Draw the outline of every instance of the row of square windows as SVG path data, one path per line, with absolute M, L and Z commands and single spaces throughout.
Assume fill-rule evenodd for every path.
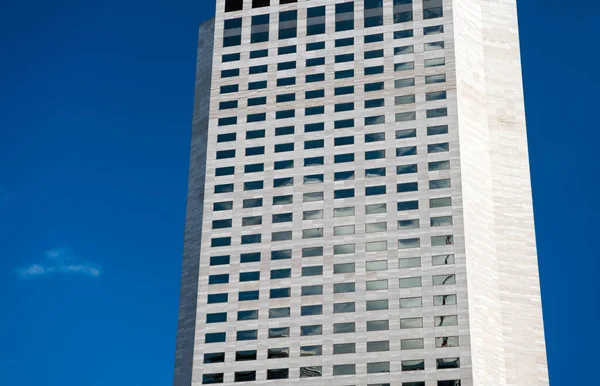
M 445 160 L 443 161 L 436 161 L 428 162 L 428 172 L 450 170 L 450 161 Z M 386 167 L 379 167 L 375 168 L 368 168 L 364 170 L 364 178 L 386 177 L 387 172 Z M 414 174 L 418 172 L 418 164 L 410 164 L 406 165 L 396 165 L 396 174 L 401 175 Z M 322 173 L 303 176 L 303 185 L 324 183 L 326 176 Z M 250 173 L 264 172 L 265 168 L 264 163 L 256 163 L 244 165 L 244 174 Z M 215 177 L 235 175 L 236 166 L 226 166 L 215 169 Z M 349 175 L 348 172 L 334 172 L 334 181 L 344 181 L 351 180 L 355 178 L 356 171 L 352 171 Z M 272 187 L 290 186 L 294 185 L 293 181 L 293 177 L 275 178 Z M 397 192 L 403 192 L 406 187 L 402 184 L 397 184 Z
M 372 363 L 367 363 L 367 374 L 390 373 L 390 362 L 374 362 Z M 323 376 L 322 366 L 308 366 L 299 368 L 299 378 L 319 377 Z M 266 380 L 290 379 L 290 373 L 288 368 L 281 368 L 279 369 L 270 369 L 266 370 Z M 333 365 L 333 376 L 354 375 L 356 374 L 355 364 Z M 234 373 L 234 382 L 249 382 L 256 381 L 256 371 L 239 371 Z M 437 369 L 446 369 L 459 368 L 459 358 L 446 358 L 437 360 Z M 220 384 L 224 383 L 224 373 L 203 374 L 203 384 Z M 403 361 L 402 366 L 403 371 L 411 371 L 422 370 L 418 361 Z M 443 380 L 436 382 L 437 386 L 461 386 L 461 380 Z M 426 386 L 425 382 L 403 382 L 401 386 Z M 377 384 L 370 384 L 367 386 L 390 386 L 390 383 L 379 383 Z
M 457 305 L 457 296 L 454 294 L 447 295 L 435 295 L 433 298 L 433 306 Z M 323 304 L 316 304 L 314 305 L 302 305 L 300 311 L 300 316 L 314 316 L 323 314 Z M 458 320 L 456 315 L 447 315 L 443 316 L 436 316 L 434 320 L 434 327 L 456 325 Z M 237 311 L 237 321 L 259 320 L 259 309 Z M 269 319 L 291 317 L 291 311 L 290 307 L 269 308 Z M 206 324 L 227 322 L 227 312 L 207 313 L 206 318 Z M 423 318 L 409 318 L 401 320 L 401 328 L 423 328 Z M 355 283 L 337 283 L 334 287 L 334 293 L 341 293 L 354 292 Z M 354 303 L 335 303 L 333 309 L 333 313 L 355 312 L 347 310 L 356 308 Z M 421 303 L 420 297 L 410 299 L 401 299 L 401 308 L 407 308 L 406 306 L 402 307 L 402 301 L 409 300 L 414 303 L 417 298 Z M 369 290 L 369 283 L 374 283 L 377 281 L 367 281 L 367 290 Z M 379 290 L 384 287 L 378 284 Z M 369 306 L 369 302 L 367 302 L 367 311 Z
M 425 360 L 406 360 L 401 362 L 401 372 L 421 371 L 425 370 Z M 390 373 L 390 362 L 371 362 L 366 364 L 367 374 Z M 460 368 L 460 359 L 457 357 L 436 359 L 436 369 L 440 370 Z M 299 368 L 299 378 L 319 377 L 323 376 L 323 366 L 307 366 Z M 282 368 L 278 369 L 267 369 L 266 374 L 266 380 L 279 379 L 290 379 L 290 373 L 288 368 Z M 336 376 L 341 375 L 352 375 L 356 374 L 355 364 L 345 364 L 343 365 L 334 365 L 332 371 L 332 375 Z M 253 370 L 247 371 L 239 371 L 234 373 L 234 382 L 247 382 L 256 381 L 257 372 Z M 214 384 L 223 383 L 224 379 L 224 373 L 203 374 L 203 384 Z M 437 386 L 450 386 L 461 385 L 455 380 L 450 381 L 438 381 Z M 401 385 L 425 385 L 425 382 L 408 382 Z M 371 343 L 383 346 L 383 342 L 369 342 Z M 273 349 L 274 353 L 281 349 Z
M 421 244 L 420 238 L 412 238 L 408 239 L 398 239 L 398 249 L 420 248 Z M 452 235 L 444 235 L 442 236 L 431 236 L 431 246 L 451 245 L 455 243 Z M 302 239 L 320 238 L 324 237 L 324 228 L 318 228 L 302 229 Z M 284 241 L 288 241 L 293 239 L 293 230 L 287 231 L 278 231 L 271 234 L 271 242 Z M 262 236 L 259 232 L 258 234 L 242 235 L 240 241 L 242 245 L 257 244 L 262 243 Z M 215 237 L 211 238 L 211 247 L 219 247 L 230 246 L 232 241 L 232 237 L 227 236 L 223 237 Z M 354 234 L 354 226 L 346 226 L 334 228 L 334 235 L 347 235 Z M 387 223 L 374 223 L 371 228 L 372 232 L 382 232 L 387 230 Z M 334 248 L 334 253 L 347 253 L 348 245 L 336 245 Z M 369 246 L 373 247 L 376 245 L 367 245 L 367 250 L 369 250 Z M 382 248 L 378 243 L 377 248 Z M 386 229 L 382 229 L 385 225 Z
M 424 338 L 410 338 L 401 340 L 401 350 L 425 349 Z M 306 325 L 299 328 L 300 336 L 319 336 L 323 335 L 323 325 Z M 277 327 L 268 329 L 268 339 L 290 338 L 290 327 Z M 227 341 L 227 332 L 217 332 L 215 333 L 205 333 L 205 344 L 222 343 Z M 247 341 L 258 340 L 258 330 L 242 330 L 236 332 L 236 341 Z M 458 326 L 457 315 L 435 316 L 436 322 L 441 323 L 435 327 Z M 374 321 L 367 321 L 367 331 L 382 331 L 389 329 L 389 320 L 376 320 Z M 444 348 L 451 347 L 448 343 L 448 337 L 436 338 L 436 348 Z M 408 323 L 406 328 L 420 328 L 411 326 L 415 325 L 414 319 L 420 318 L 412 318 L 404 320 Z M 338 325 L 345 325 L 341 328 L 351 328 L 355 326 L 353 322 L 349 322 L 337 324 Z M 369 326 L 374 329 L 369 330 Z M 334 335 L 335 333 L 335 325 L 334 326 Z
M 389 341 L 382 340 L 378 341 L 372 341 L 366 342 L 366 352 L 379 352 L 390 351 L 390 346 Z M 266 359 L 290 358 L 290 347 L 281 347 L 279 348 L 267 348 Z M 257 350 L 241 350 L 235 352 L 235 362 L 241 362 L 259 360 Z M 341 343 L 333 345 L 333 355 L 353 354 L 356 353 L 356 343 Z M 225 363 L 227 354 L 223 352 L 204 353 L 204 364 L 208 364 Z M 322 345 L 315 345 L 313 346 L 302 346 L 299 353 L 299 357 L 318 356 L 322 355 Z M 415 370 L 424 370 L 425 364 L 423 359 L 418 359 L 414 362 L 423 362 L 421 363 L 415 363 L 411 367 Z M 448 339 L 451 337 L 445 337 L 437 339 Z M 455 347 L 448 345 L 444 347 Z M 412 362 L 412 360 L 402 362 Z M 403 371 L 409 371 L 404 368 Z
M 432 266 L 441 266 L 454 264 L 454 254 L 446 254 L 444 255 L 435 255 L 431 257 Z M 398 268 L 412 268 L 421 267 L 421 257 L 411 257 L 398 259 Z M 388 260 L 375 260 L 373 261 L 367 261 L 365 268 L 367 272 L 374 271 L 383 271 L 388 269 Z M 248 252 L 240 254 L 240 257 L 234 261 L 241 263 L 253 263 L 261 261 L 261 252 Z M 301 249 L 301 257 L 322 257 L 324 249 L 321 245 L 317 247 L 306 247 Z M 210 257 L 210 266 L 217 266 L 228 265 L 232 262 L 231 255 L 216 255 Z M 345 264 L 335 264 L 333 268 L 334 274 L 346 274 L 355 272 L 355 263 L 347 263 Z M 271 260 L 283 260 L 292 258 L 293 252 L 290 248 L 289 250 L 277 250 L 271 251 Z M 315 267 L 304 267 L 302 270 L 302 275 L 310 276 L 310 273 L 314 274 Z M 306 295 L 303 286 L 302 296 L 310 295 L 307 290 Z M 227 302 L 227 294 L 225 294 L 224 302 Z M 319 294 L 322 294 L 322 287 Z M 315 287 L 311 290 L 317 290 Z M 255 295 L 258 296 L 258 291 Z M 353 248 L 347 248 L 352 250 Z
M 432 275 L 432 283 L 434 286 L 441 285 L 451 285 L 456 284 L 456 274 Z M 422 287 L 422 276 L 415 277 L 401 278 L 398 281 L 398 288 L 411 288 Z M 381 279 L 377 280 L 371 280 L 366 282 L 366 291 L 383 290 L 388 290 L 388 279 Z M 292 277 L 292 272 L 291 268 L 283 268 L 271 270 L 269 280 L 287 279 Z M 232 275 L 226 273 L 224 274 L 213 274 L 208 276 L 208 285 L 228 284 Z M 323 265 L 301 267 L 302 277 L 320 276 L 323 275 Z M 261 278 L 261 271 L 249 271 L 239 273 L 239 282 L 246 282 L 259 281 Z M 355 292 L 355 283 L 335 283 L 333 293 Z M 270 298 L 285 298 L 291 296 L 291 288 L 278 288 L 270 290 Z M 345 267 L 334 267 L 334 272 Z
M 386 140 L 386 132 L 362 133 L 358 132 L 352 136 L 334 137 L 334 146 L 339 146 L 352 145 L 357 135 L 363 136 L 362 138 L 364 143 L 371 143 L 382 142 Z M 396 140 L 403 140 L 417 138 L 417 129 L 399 129 L 394 134 Z M 267 134 L 266 129 L 258 129 L 254 130 L 247 130 L 245 133 L 245 140 L 253 140 L 265 138 Z M 238 132 L 230 132 L 216 135 L 217 143 L 223 143 L 234 142 L 238 140 Z M 304 124 L 304 133 L 317 133 L 325 131 L 325 123 L 323 122 Z M 448 126 L 445 125 L 427 127 L 427 136 L 431 136 L 448 134 Z M 293 135 L 296 133 L 295 126 L 276 127 L 273 132 L 274 136 L 280 136 Z M 354 119 L 349 120 L 335 121 L 334 125 L 335 129 L 354 128 Z M 428 152 L 434 152 L 445 151 L 438 147 L 442 145 L 433 145 L 428 148 Z M 280 147 L 278 152 L 283 152 L 291 146 L 286 147 Z M 343 129 L 342 133 L 346 132 Z
M 364 233 L 371 233 L 384 232 L 388 230 L 388 221 L 380 222 L 366 223 L 364 229 Z M 430 218 L 430 227 L 434 227 L 449 226 L 453 225 L 453 221 L 452 216 L 439 216 Z M 416 229 L 420 227 L 420 223 L 419 219 L 397 220 L 397 230 L 401 230 Z M 355 234 L 356 225 L 340 225 L 334 227 L 333 236 Z M 272 214 L 272 224 L 279 223 L 293 222 L 293 212 L 280 213 Z M 324 218 L 324 209 L 313 210 L 303 211 L 303 220 L 315 220 Z M 225 229 L 234 227 L 233 219 L 218 219 L 212 221 L 212 229 Z M 241 218 L 241 226 L 249 226 L 262 225 L 262 216 L 249 216 Z
M 375 186 L 369 186 L 365 187 L 364 197 L 387 195 L 387 185 L 377 185 Z M 333 199 L 344 199 L 357 197 L 354 188 L 347 188 L 345 189 L 335 189 L 333 192 Z M 447 179 L 429 180 L 429 190 L 433 190 L 451 188 L 451 179 Z M 264 189 L 264 181 L 259 180 L 255 181 L 247 181 L 243 183 L 243 191 L 254 191 Z M 316 192 L 311 192 L 303 193 L 303 202 L 324 201 L 324 191 Z M 234 193 L 234 183 L 227 184 L 219 184 L 214 186 L 214 194 Z M 404 184 L 398 184 L 396 189 L 398 193 L 415 192 L 419 190 L 416 182 Z M 281 196 L 273 196 L 273 205 L 284 205 L 293 203 L 293 195 L 283 195 Z M 418 207 L 414 208 L 407 208 L 406 205 L 411 205 L 406 202 L 398 202 L 398 211 L 414 209 L 418 209 Z M 293 186 L 291 185 L 284 185 L 276 185 L 275 188 L 283 186 Z
M 354 2 L 347 2 L 335 4 L 335 32 L 347 31 L 355 29 Z M 324 34 L 326 30 L 326 6 L 321 6 L 307 8 L 306 23 L 306 35 L 310 36 Z M 270 14 L 264 14 L 251 16 L 250 43 L 257 43 L 269 41 L 270 37 Z M 279 12 L 278 39 L 297 38 L 297 30 L 298 10 L 289 10 Z M 223 46 L 230 47 L 241 45 L 243 17 L 226 19 L 224 23 Z M 375 27 L 384 25 L 382 0 L 365 0 L 364 24 L 365 28 Z M 412 21 L 414 17 L 412 0 L 394 0 L 393 23 L 403 23 Z M 443 17 L 443 11 L 442 0 L 423 0 L 423 20 Z
M 355 69 L 347 69 L 334 71 L 334 80 L 349 79 L 355 76 Z M 407 61 L 409 62 L 394 63 L 394 72 L 410 71 L 415 69 L 415 61 Z M 378 65 L 363 68 L 363 74 L 366 76 L 383 74 L 385 69 L 385 65 Z M 424 64 L 425 68 L 436 67 L 445 65 L 445 57 L 437 57 L 439 58 L 424 59 Z M 326 78 L 325 73 L 315 73 L 305 75 L 305 83 L 310 83 L 323 82 Z M 284 78 L 278 78 L 276 83 L 277 87 L 292 86 L 296 84 L 296 77 L 286 77 Z M 432 84 L 445 82 L 445 74 L 425 76 L 425 84 Z M 221 70 L 221 78 L 232 78 L 240 76 L 240 68 Z M 267 84 L 266 81 L 255 81 L 248 84 L 248 90 L 258 90 L 266 88 Z M 260 65 L 250 68 L 252 74 L 268 73 L 268 65 Z M 225 89 L 221 88 L 221 92 L 236 92 L 238 86 L 235 85 Z M 295 62 L 288 63 L 294 63 L 294 67 L 289 68 L 295 68 Z M 284 67 L 277 67 L 279 68 L 288 69 Z M 399 82 L 397 85 L 403 86 Z M 314 96 L 309 95 L 309 99 Z
M 423 36 L 439 34 L 444 33 L 444 26 L 442 25 L 423 27 Z M 365 35 L 363 39 L 364 44 L 376 43 L 384 41 L 384 33 Z M 355 43 L 354 37 L 338 39 L 334 40 L 334 48 L 353 46 Z M 407 29 L 405 30 L 395 31 L 393 34 L 394 39 L 405 39 L 414 37 L 414 29 Z M 269 57 L 269 49 L 257 49 L 249 52 L 249 59 L 256 59 Z M 324 40 L 320 42 L 306 43 L 306 52 L 324 50 L 327 44 Z M 290 45 L 277 48 L 277 55 L 285 55 L 297 53 L 298 51 L 297 45 Z M 238 52 L 233 53 L 223 54 L 221 59 L 223 63 L 240 61 L 242 53 Z M 402 54 L 413 53 L 407 51 L 414 51 L 411 46 L 404 46 L 393 49 L 395 54 Z M 380 54 L 375 51 L 368 51 L 363 58 L 368 59 L 372 56 L 377 56 Z
M 310 285 L 302 286 L 300 290 L 300 296 L 318 296 L 323 295 L 323 284 L 314 284 Z M 418 308 L 423 306 L 423 301 L 422 297 L 400 298 L 399 308 Z M 237 295 L 238 302 L 245 302 L 260 299 L 260 290 L 249 290 L 247 291 L 239 291 Z M 214 304 L 227 303 L 229 300 L 229 294 L 225 292 L 221 293 L 213 293 L 208 295 L 207 304 Z M 452 275 L 439 275 L 432 277 L 435 285 L 449 285 L 456 284 L 456 277 L 453 273 Z M 432 303 L 437 306 L 456 304 L 456 296 L 451 295 L 435 296 Z M 335 293 L 354 292 L 356 287 L 355 283 L 334 283 L 333 288 Z M 354 273 L 354 263 L 345 263 L 343 264 L 334 264 L 334 273 Z M 281 308 L 274 308 L 269 310 L 269 318 L 276 318 L 289 316 L 290 310 L 286 307 Z M 418 288 L 421 283 L 421 277 L 415 277 L 400 282 L 400 288 Z M 377 262 L 367 262 L 367 267 L 372 263 L 376 263 L 380 264 L 387 261 L 375 261 Z M 282 293 L 289 293 L 288 288 Z M 445 255 L 446 258 L 453 255 Z M 381 285 L 377 282 L 376 285 Z
M 273 152 L 277 153 L 292 152 L 296 150 L 296 145 L 297 141 L 293 142 L 281 143 L 273 145 Z M 417 137 L 417 129 L 403 129 L 395 131 L 395 139 L 400 140 L 412 139 Z M 374 133 L 364 133 L 364 143 L 384 142 L 386 138 L 386 132 L 376 132 Z M 325 147 L 325 138 L 303 141 L 303 150 L 311 150 Z M 427 153 L 437 153 L 449 151 L 449 142 L 427 144 Z M 343 146 L 354 145 L 355 141 L 355 135 L 335 137 L 333 141 L 333 146 Z M 401 147 L 396 149 L 396 157 L 417 155 L 417 146 Z M 244 154 L 245 157 L 261 155 L 265 155 L 265 146 L 253 146 L 245 149 Z M 224 143 L 235 142 L 237 139 L 237 132 L 231 133 L 217 134 L 217 143 Z M 236 149 L 217 150 L 216 155 L 217 160 L 222 159 L 235 158 L 236 154 Z M 385 158 L 385 149 L 366 151 L 365 156 L 365 160 Z M 250 130 L 246 132 L 246 139 L 256 139 L 265 138 L 266 132 L 265 128 L 257 130 Z M 325 123 L 311 123 L 304 126 L 306 132 L 312 133 L 324 131 Z M 275 129 L 275 136 L 294 134 L 294 126 L 288 126 L 286 127 L 280 127 Z M 347 162 L 352 161 L 344 161 L 349 157 L 337 154 L 336 163 Z M 447 126 L 431 128 L 441 130 L 435 133 L 437 134 L 447 133 Z M 285 128 L 287 134 L 281 134 Z M 428 130 L 428 134 L 432 131 Z
M 443 197 L 439 198 L 433 198 L 429 200 L 429 208 L 432 209 L 452 206 L 452 202 L 450 197 Z M 397 203 L 397 211 L 419 210 L 419 203 L 416 199 L 409 201 L 402 201 Z M 366 205 L 365 210 L 366 214 L 386 213 L 387 209 L 387 204 L 377 203 L 375 204 Z M 242 200 L 242 208 L 252 208 L 263 207 L 263 198 L 249 198 Z M 272 201 L 272 205 L 287 205 L 293 203 L 293 195 L 282 195 L 280 196 L 273 196 Z M 355 216 L 355 207 L 334 208 L 334 217 Z M 233 201 L 222 201 L 213 203 L 213 211 L 220 211 L 233 210 Z M 324 201 L 324 197 L 323 192 L 303 193 L 304 202 Z
M 395 106 L 413 104 L 416 102 L 416 94 L 409 94 L 394 97 L 394 104 Z M 428 102 L 447 99 L 447 93 L 444 89 L 443 91 L 434 91 L 425 93 L 425 101 Z M 386 107 L 385 98 L 366 99 L 363 104 L 364 109 Z M 355 110 L 355 103 L 351 102 L 333 104 L 334 108 L 334 112 L 351 111 Z M 247 107 L 259 106 L 267 104 L 267 96 L 247 98 Z M 276 102 L 281 103 L 294 102 L 296 99 L 296 93 L 276 94 Z M 239 100 L 219 101 L 219 110 L 235 109 L 239 107 Z M 336 87 L 334 92 L 335 96 L 350 94 L 354 92 L 354 86 L 344 86 L 342 87 Z M 312 97 L 317 93 L 321 99 L 325 96 L 325 89 L 306 91 L 304 95 Z M 305 108 L 305 115 L 313 115 L 311 108 Z M 427 110 L 427 117 L 432 118 L 429 115 L 431 110 Z M 380 82 L 382 86 L 384 82 Z
M 396 184 L 396 192 L 400 193 L 415 192 L 419 191 L 418 182 L 406 182 Z M 451 187 L 451 181 L 448 177 L 443 179 L 429 180 L 428 185 L 429 190 L 442 189 Z M 378 185 L 374 186 L 366 186 L 364 196 L 374 196 L 387 194 L 387 185 Z M 355 188 L 347 188 L 345 189 L 334 189 L 333 194 L 334 199 L 338 199 L 351 198 L 355 197 Z M 247 181 L 243 182 L 243 191 L 259 190 L 264 188 L 264 181 L 260 180 L 256 181 Z M 276 178 L 273 182 L 273 188 L 294 186 L 294 181 L 293 177 L 286 177 L 284 178 Z M 370 177 L 380 177 L 385 176 L 385 168 L 378 168 L 374 169 L 366 169 Z M 310 201 L 310 198 L 316 198 L 317 193 L 321 196 L 323 192 L 309 192 L 305 194 L 308 200 L 304 201 Z M 230 189 L 228 188 L 223 188 L 224 185 L 215 185 L 215 193 L 223 193 L 222 189 Z M 308 178 L 320 179 L 320 175 L 312 175 Z M 231 172 L 231 169 L 226 169 L 228 173 Z M 310 183 L 316 183 L 315 180 Z M 230 186 L 230 184 L 225 185 Z
M 266 73 L 270 70 L 268 64 L 255 65 L 248 68 L 248 74 L 251 75 Z M 283 71 L 297 68 L 297 61 L 278 62 L 276 67 L 277 71 Z M 394 55 L 404 55 L 414 53 L 414 45 L 394 47 Z M 335 55 L 335 63 L 355 62 L 354 53 L 344 53 L 346 54 Z M 434 67 L 444 65 L 445 61 L 444 57 L 428 59 L 423 61 L 425 67 Z M 427 52 L 444 48 L 444 41 L 424 43 L 424 51 Z M 414 61 L 408 62 L 394 63 L 394 71 L 402 71 L 414 69 Z M 384 58 L 384 49 L 377 49 L 379 50 L 368 51 L 364 53 L 364 59 Z M 310 67 L 325 65 L 325 57 L 318 57 L 316 58 L 306 59 L 305 66 Z M 364 71 L 364 75 L 370 75 L 382 73 L 383 65 L 377 66 L 365 66 Z M 354 76 L 354 71 L 340 70 L 334 73 L 334 79 L 342 79 L 349 78 Z M 221 78 L 228 78 L 240 75 L 240 69 L 229 69 L 221 71 Z
M 412 112 L 395 113 L 395 122 L 405 122 L 417 120 L 417 111 L 410 111 Z M 376 125 L 385 123 L 385 115 L 378 115 L 376 116 L 368 116 L 364 117 L 364 126 Z M 437 118 L 447 116 L 447 108 L 431 109 L 426 111 L 426 118 Z M 267 120 L 267 113 L 253 113 L 246 116 L 246 123 L 262 122 Z M 303 115 L 308 116 L 320 115 L 325 114 L 325 106 L 306 107 Z M 223 126 L 236 125 L 238 122 L 237 116 L 231 116 L 227 117 L 222 117 L 218 118 L 218 126 Z M 295 117 L 295 109 L 288 109 L 290 110 L 277 111 L 275 115 L 275 119 L 287 119 Z M 354 119 L 347 119 L 343 120 L 335 120 L 334 127 L 338 129 L 354 127 Z M 354 103 L 345 103 L 336 106 L 335 112 L 345 112 L 354 110 Z M 430 76 L 445 81 L 445 75 L 434 75 Z

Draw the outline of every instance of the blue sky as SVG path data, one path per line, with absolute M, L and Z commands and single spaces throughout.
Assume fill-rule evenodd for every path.
M 0 0 L 0 316 L 0 385 L 91 386 L 169 385 L 171 381 L 179 288 L 196 49 L 197 25 L 213 14 L 213 0 L 147 1 Z M 596 372 L 595 348 L 599 308 L 597 280 L 599 253 L 594 244 L 598 220 L 596 151 L 600 125 L 592 119 L 597 103 L 596 41 L 599 7 L 596 2 L 572 8 L 559 1 L 524 0 L 519 3 L 524 76 L 537 233 L 551 380 L 553 385 L 589 384 Z

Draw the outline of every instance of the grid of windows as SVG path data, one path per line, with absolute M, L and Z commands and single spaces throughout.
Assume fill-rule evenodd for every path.
M 461 251 L 456 226 L 461 224 L 451 207 L 456 196 L 453 154 L 457 149 L 450 135 L 455 128 L 452 79 L 447 79 L 445 58 L 453 53 L 445 45 L 444 25 L 452 22 L 444 17 L 442 0 L 414 0 L 423 6 L 423 12 L 413 12 L 413 0 L 336 1 L 332 7 L 304 1 L 251 1 L 252 13 L 246 16 L 248 1 L 229 1 L 225 3 L 221 67 L 216 73 L 217 105 L 209 144 L 207 178 L 211 182 L 207 248 L 203 248 L 206 300 L 203 384 L 318 377 L 373 376 L 404 372 L 416 375 L 402 385 L 425 385 L 424 370 L 440 371 L 438 386 L 460 386 L 460 355 L 451 349 L 460 348 L 458 325 L 466 321 L 458 308 L 463 299 L 456 285 L 463 277 L 455 262 Z M 390 362 L 370 355 L 367 362 L 356 353 L 381 353 L 402 351 L 402 360 Z M 347 358 L 328 366 L 310 360 L 313 356 L 333 355 Z M 217 371 L 220 362 L 246 362 L 234 373 Z M 386 12 L 393 14 L 393 35 L 383 35 Z M 424 348 L 436 348 L 436 360 L 424 360 Z M 286 366 L 287 358 L 306 358 L 299 367 Z M 402 339 L 391 339 L 391 331 L 400 331 Z M 333 343 L 321 339 L 330 333 L 335 338 Z M 250 52 L 238 51 L 247 41 Z M 367 335 L 367 341 L 355 339 L 356 334 Z M 425 36 L 421 43 L 414 42 L 413 36 Z M 412 21 L 424 22 L 418 31 Z M 364 39 L 357 31 L 364 28 Z

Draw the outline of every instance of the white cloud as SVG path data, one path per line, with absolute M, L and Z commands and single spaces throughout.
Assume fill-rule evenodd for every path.
M 56 248 L 46 251 L 42 262 L 36 263 L 26 267 L 17 269 L 17 275 L 22 278 L 33 278 L 58 274 L 69 275 L 79 275 L 93 277 L 100 276 L 101 272 L 97 265 L 89 262 L 81 261 L 75 258 L 69 248 Z

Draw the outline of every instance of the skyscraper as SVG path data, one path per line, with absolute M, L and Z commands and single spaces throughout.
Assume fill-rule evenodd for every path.
M 200 34 L 179 323 L 174 385 L 232 384 L 264 384 L 394 386 L 548 385 L 536 252 L 515 0 L 217 0 L 215 18 L 201 25 Z

